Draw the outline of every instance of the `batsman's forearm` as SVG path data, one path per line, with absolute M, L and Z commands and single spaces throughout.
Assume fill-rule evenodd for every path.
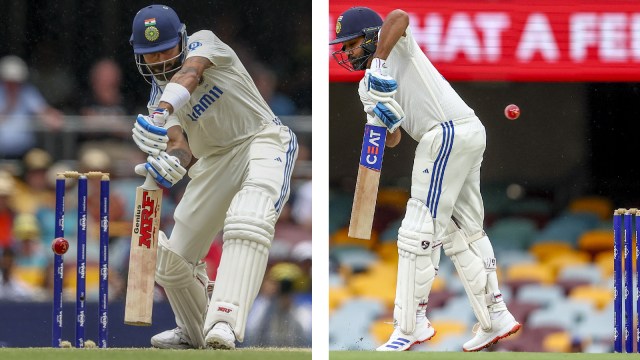
M 387 134 L 385 146 L 391 148 L 397 146 L 401 139 L 401 132 L 400 128 L 398 128 L 392 133 L 388 132 Z
M 171 81 L 179 84 L 183 86 L 191 93 L 193 92 L 201 81 L 204 70 L 211 66 L 212 64 L 207 58 L 196 56 L 187 59 L 181 69 L 173 76 Z
M 174 126 L 168 129 L 169 143 L 168 141 L 166 152 L 170 155 L 175 156 L 179 160 L 181 165 L 185 167 L 191 163 L 192 158 L 192 154 L 189 147 L 187 140 L 182 132 L 182 129 L 178 126 Z
M 386 60 L 391 51 L 401 36 L 403 36 L 409 24 L 409 17 L 405 11 L 397 9 L 389 13 L 385 19 L 380 31 L 380 37 L 378 40 L 376 51 L 372 58 L 378 58 Z
M 191 168 L 191 166 L 192 166 L 198 161 L 198 157 L 197 159 L 196 157 L 192 155 L 191 160 L 191 162 L 189 164 L 184 166 L 187 170 Z
M 190 151 L 180 148 L 175 148 L 177 149 L 172 149 L 167 151 L 168 155 L 174 156 L 179 160 L 180 164 L 186 167 L 186 166 L 191 164 L 192 157 L 193 157 Z
M 186 59 L 180 70 L 172 76 L 171 83 L 178 84 L 186 89 L 191 95 L 202 80 L 203 72 L 213 64 L 207 58 L 196 56 Z M 158 107 L 166 109 L 172 114 L 179 109 L 175 109 L 172 104 L 165 101 L 161 101 Z

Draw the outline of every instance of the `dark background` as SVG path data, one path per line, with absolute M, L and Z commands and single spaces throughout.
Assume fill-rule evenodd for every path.
M 145 106 L 149 95 L 148 85 L 137 72 L 129 40 L 131 33 L 131 22 L 139 8 L 159 2 L 134 0 L 126 1 L 94 1 L 72 0 L 48 1 L 26 0 L 1 0 L 0 5 L 3 14 L 0 23 L 0 56 L 12 54 L 22 57 L 30 67 L 33 81 L 52 105 L 72 115 L 88 90 L 88 74 L 91 64 L 102 57 L 110 57 L 117 61 L 123 71 L 124 92 L 130 105 L 135 109 Z M 246 65 L 250 56 L 276 70 L 279 81 L 278 90 L 292 98 L 301 114 L 311 114 L 311 1 L 281 0 L 274 7 L 274 2 L 250 1 L 163 1 L 158 3 L 172 7 L 186 25 L 188 34 L 204 29 L 211 30 L 234 49 Z

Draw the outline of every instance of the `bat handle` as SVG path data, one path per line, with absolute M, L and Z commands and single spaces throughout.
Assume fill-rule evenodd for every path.
M 157 190 L 160 188 L 159 187 L 151 173 L 147 172 L 146 179 L 145 177 L 145 182 L 143 183 L 142 188 L 148 190 Z

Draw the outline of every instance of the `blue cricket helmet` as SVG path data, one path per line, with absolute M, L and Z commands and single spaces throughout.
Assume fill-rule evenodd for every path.
M 366 7 L 352 7 L 338 17 L 335 30 L 336 34 L 336 38 L 330 42 L 330 45 L 340 43 L 366 35 L 365 29 L 382 27 L 383 19 L 374 11 Z
M 345 51 L 344 44 L 341 50 L 333 52 L 332 55 L 339 65 L 350 71 L 365 70 L 369 59 L 376 51 L 379 31 L 383 24 L 383 20 L 376 12 L 369 8 L 365 7 L 352 7 L 339 16 L 336 22 L 336 38 L 330 42 L 330 45 L 341 43 L 355 39 L 359 37 L 365 37 L 360 47 L 364 50 L 364 55 L 357 58 L 350 58 L 351 51 Z
M 139 10 L 133 21 L 130 42 L 134 49 L 134 54 L 144 54 L 164 51 L 174 47 L 180 42 L 183 33 L 185 29 L 185 25 L 181 23 L 179 18 L 175 11 L 168 6 L 160 5 L 151 5 Z
M 167 83 L 170 79 L 181 67 L 186 55 L 187 36 L 186 27 L 180 20 L 175 11 L 166 5 L 150 5 L 139 10 L 132 23 L 132 34 L 130 38 L 130 43 L 133 47 L 136 64 L 139 71 L 148 83 L 155 81 L 160 84 Z M 162 52 L 176 47 L 180 43 L 180 51 L 178 55 L 165 61 L 151 64 L 145 63 L 143 55 L 151 53 Z

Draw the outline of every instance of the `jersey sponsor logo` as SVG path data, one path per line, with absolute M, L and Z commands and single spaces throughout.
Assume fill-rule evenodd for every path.
M 202 43 L 197 41 L 195 42 L 194 42 L 188 45 L 189 50 L 194 50 L 202 45 Z
M 371 125 L 366 125 L 361 154 L 360 163 L 361 165 L 373 170 L 380 171 L 382 166 L 382 162 L 386 137 L 386 129 L 383 127 Z
M 217 86 L 213 86 L 208 92 L 201 96 L 196 105 L 192 107 L 192 112 L 186 115 L 193 121 L 197 121 L 200 116 L 217 100 L 219 99 L 224 92 L 219 88 Z

